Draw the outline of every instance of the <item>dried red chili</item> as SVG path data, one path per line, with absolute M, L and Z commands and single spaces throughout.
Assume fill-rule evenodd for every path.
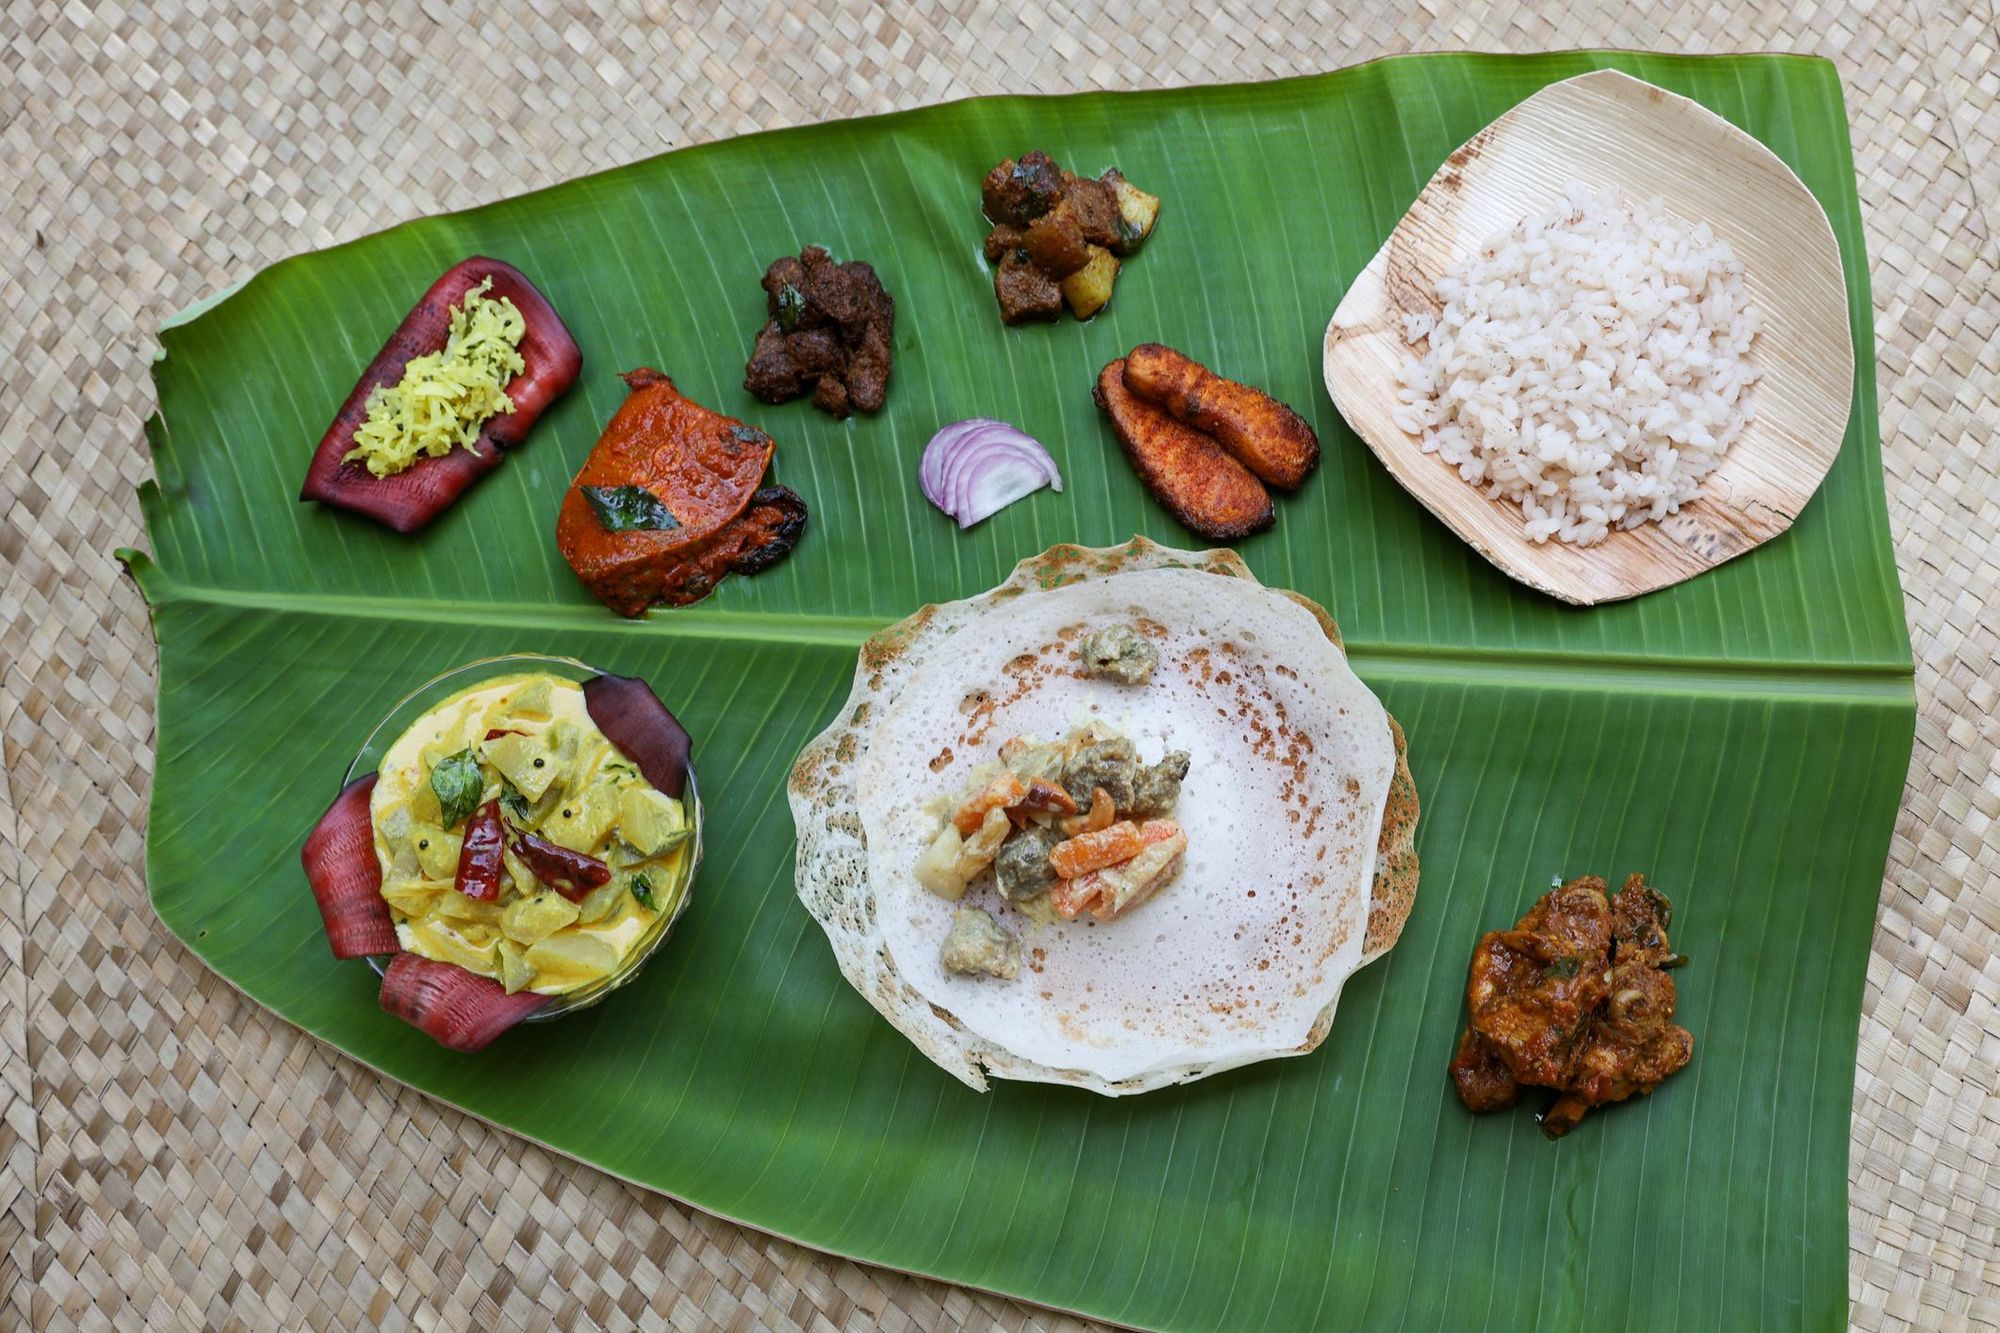
M 561 846 L 532 833 L 524 833 L 512 844 L 512 851 L 542 883 L 570 901 L 579 901 L 592 890 L 608 882 L 611 876 L 610 866 L 597 858 Z
M 462 841 L 455 883 L 457 889 L 469 898 L 482 901 L 497 901 L 501 874 L 504 867 L 505 829 L 498 800 L 485 802 L 468 819 Z

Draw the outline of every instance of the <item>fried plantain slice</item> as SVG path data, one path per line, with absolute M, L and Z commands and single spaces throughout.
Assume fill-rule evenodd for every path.
M 1146 488 L 1175 518 L 1198 535 L 1217 541 L 1235 540 L 1268 526 L 1274 519 L 1271 496 L 1255 476 L 1212 439 L 1130 392 L 1126 379 L 1126 360 L 1118 359 L 1105 367 L 1098 378 L 1093 397 L 1108 417 L 1126 455 Z
M 1320 445 L 1310 425 L 1293 410 L 1256 388 L 1221 377 L 1174 349 L 1154 343 L 1138 345 L 1127 357 L 1126 382 L 1132 393 L 1164 409 L 1184 423 L 1213 436 L 1232 455 L 1264 481 L 1283 490 L 1295 490 L 1317 466 Z

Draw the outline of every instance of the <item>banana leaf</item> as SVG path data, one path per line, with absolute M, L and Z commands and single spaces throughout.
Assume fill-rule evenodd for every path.
M 1144 93 L 991 99 L 718 142 L 284 262 L 165 332 L 144 508 L 153 556 L 126 553 L 152 607 L 162 660 L 147 873 L 159 917 L 203 962 L 282 1017 L 396 1079 L 618 1175 L 817 1247 L 1132 1324 L 1182 1328 L 1573 1326 L 1605 1316 L 1635 1327 L 1834 1326 L 1845 1317 L 1847 1135 L 1859 1010 L 1877 889 L 1912 740 L 1914 691 L 1880 477 L 1867 272 L 1842 97 L 1832 65 L 1807 58 L 1572 55 L 1407 57 L 1291 82 Z M 1405 725 L 1422 798 L 1423 887 L 1400 947 L 1351 981 L 1322 1050 L 1133 1099 L 1014 1084 L 977 1096 L 931 1066 L 847 987 L 794 893 L 787 765 L 843 698 L 859 641 L 920 604 L 981 590 L 1054 541 L 1188 540 L 1139 488 L 1090 402 L 1097 367 L 1146 339 L 1171 343 L 1298 406 L 1327 445 L 1322 471 L 1242 553 L 1265 583 L 1295 587 L 1335 609 L 1358 669 Z M 1346 429 L 1320 387 L 1320 333 L 1332 309 L 1441 159 L 1482 125 L 1548 82 L 1608 64 L 1694 97 L 1771 145 L 1823 201 L 1843 247 L 1858 360 L 1851 426 L 1827 483 L 1787 535 L 1687 585 L 1584 612 L 1511 584 L 1418 508 Z M 549 650 L 650 679 L 696 735 L 711 850 L 678 936 L 635 984 L 590 1012 L 510 1034 L 486 1057 L 453 1056 L 378 1011 L 370 971 L 330 960 L 296 856 L 369 726 L 410 686 L 471 657 Z M 1545 1142 L 1527 1111 L 1475 1119 L 1447 1089 L 1468 953 L 1479 932 L 1510 922 L 1555 876 L 1637 870 L 1675 899 L 1683 1020 L 1698 1038 L 1693 1064 L 1649 1098 L 1592 1115 L 1561 1143 Z M 414 540 L 294 500 L 308 454 L 361 367 L 430 279 L 471 252 L 501 257 L 528 271 L 564 315 L 586 355 L 582 380 L 499 472 Z M 687 610 L 623 623 L 585 596 L 551 541 L 559 495 L 623 393 L 616 373 L 646 363 L 778 438 L 777 474 L 812 505 L 811 531 L 790 561 Z M 1033 146 L 1088 171 L 1114 164 L 1167 200 L 1160 226 L 1097 321 L 1003 330 L 979 253 L 978 179 L 995 160 Z M 809 241 L 873 262 L 899 302 L 895 376 L 883 415 L 836 424 L 802 403 L 766 408 L 740 389 L 766 262 Z M 973 414 L 1006 418 L 1048 443 L 1067 480 L 963 534 L 919 496 L 917 456 L 937 425 Z

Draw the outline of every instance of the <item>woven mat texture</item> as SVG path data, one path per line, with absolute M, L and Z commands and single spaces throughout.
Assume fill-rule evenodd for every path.
M 8 0 L 0 9 L 0 262 L 0 573 L 0 1040 L 0 1325 L 47 1327 L 700 1327 L 1073 1328 L 1067 1317 L 822 1256 L 710 1218 L 512 1139 L 356 1067 L 245 1001 L 171 941 L 150 912 L 140 866 L 152 756 L 155 653 L 141 598 L 108 553 L 143 536 L 134 487 L 150 472 L 142 437 L 159 321 L 276 260 L 429 212 L 457 209 L 704 139 L 975 94 L 1266 79 L 1414 49 L 1629 48 L 1816 51 L 1837 60 L 1847 94 L 1873 273 L 1886 477 L 1922 701 L 1914 757 L 1885 877 L 1864 1006 L 1850 1152 L 1850 1308 L 1860 1328 L 2000 1328 L 2000 765 L 1999 414 L 2000 62 L 1994 1 L 1710 0 L 1680 9 L 1605 0 L 1480 8 L 1474 17 L 1319 0 L 1282 15 L 1252 0 L 1117 5 L 1112 19 L 1063 1 L 898 4 L 632 5 L 614 19 L 559 1 L 224 5 L 217 0 Z M 441 1172 L 431 1146 L 456 1145 Z

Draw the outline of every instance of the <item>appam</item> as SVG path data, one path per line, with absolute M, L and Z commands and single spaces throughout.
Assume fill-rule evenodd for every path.
M 1401 731 L 1349 666 L 1330 617 L 1305 597 L 1261 586 L 1233 551 L 1183 552 L 1137 538 L 1120 548 L 1051 547 L 984 595 L 923 609 L 863 645 L 850 696 L 833 723 L 801 752 L 787 788 L 798 835 L 798 893 L 826 933 L 845 979 L 935 1063 L 978 1090 L 992 1077 L 1071 1084 L 1110 1096 L 1142 1092 L 1258 1061 L 1312 1051 L 1326 1038 L 1345 978 L 1393 945 L 1416 891 L 1416 797 Z M 956 904 L 919 886 L 911 868 L 936 829 L 935 797 L 960 790 L 971 770 L 1015 735 L 1054 740 L 1087 721 L 1123 732 L 1148 762 L 1175 748 L 1193 755 L 1176 814 L 1190 837 L 1184 869 L 1157 897 L 1114 921 L 1037 921 L 1007 907 L 985 876 Z M 1014 981 L 946 974 L 937 957 L 952 909 L 981 905 L 1019 938 L 1025 965 Z M 1120 685 L 1087 676 L 1074 651 L 1082 635 L 1111 622 L 1140 624 L 1160 649 L 1160 666 L 1147 686 Z

